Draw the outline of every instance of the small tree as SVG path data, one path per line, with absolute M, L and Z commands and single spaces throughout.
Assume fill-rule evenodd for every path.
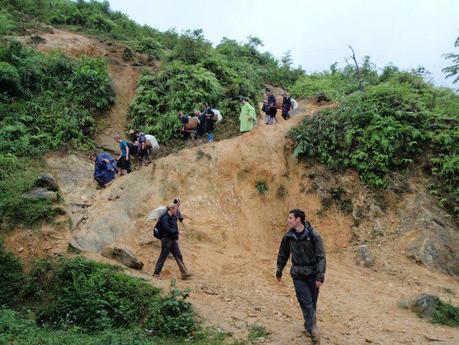
M 459 79 L 459 54 L 451 53 L 449 53 L 444 55 L 445 60 L 450 60 L 452 61 L 452 65 L 443 69 L 442 71 L 447 74 L 446 78 L 454 77 L 453 83 L 457 83 Z M 455 43 L 455 47 L 459 49 L 459 35 L 456 39 Z

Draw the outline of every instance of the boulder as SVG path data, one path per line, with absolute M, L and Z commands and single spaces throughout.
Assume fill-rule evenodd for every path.
M 457 225 L 452 218 L 443 210 L 439 209 L 428 195 L 418 192 L 411 198 L 404 202 L 403 208 L 399 210 L 399 217 L 400 221 L 396 229 L 396 234 L 403 236 L 407 240 L 405 243 L 405 254 L 411 259 L 428 267 L 459 278 L 459 233 L 457 229 Z
M 55 202 L 58 200 L 58 196 L 56 192 L 50 191 L 48 189 L 40 187 L 36 187 L 31 190 L 30 191 L 23 194 L 22 195 L 23 198 L 33 200 L 47 199 L 52 201 Z
M 370 267 L 374 266 L 375 261 L 373 256 L 366 245 L 362 245 L 358 247 L 357 258 L 359 264 L 365 267 Z
M 413 301 L 410 309 L 421 317 L 425 317 L 430 318 L 438 307 L 440 300 L 438 296 L 423 293 L 417 297 Z
M 101 255 L 107 258 L 112 259 L 113 257 L 114 250 L 113 246 L 104 246 L 101 251 Z
M 321 92 L 316 95 L 314 100 L 315 100 L 316 103 L 329 102 L 332 100 L 323 92 Z
M 68 251 L 71 252 L 76 253 L 80 253 L 84 251 L 85 250 L 81 247 L 76 239 L 72 239 L 69 243 L 68 247 Z
M 135 254 L 130 251 L 129 249 L 121 247 L 115 246 L 104 246 L 101 251 L 101 255 L 108 258 L 117 260 L 124 265 L 130 268 L 141 270 L 144 266 L 143 262 L 138 259 Z
M 45 173 L 38 177 L 38 178 L 35 183 L 35 186 L 38 187 L 46 188 L 47 190 L 57 192 L 59 189 L 59 187 L 56 180 L 51 174 L 47 173 Z

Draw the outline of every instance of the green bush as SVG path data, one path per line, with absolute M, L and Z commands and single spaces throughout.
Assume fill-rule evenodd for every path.
M 24 281 L 23 269 L 22 264 L 13 254 L 5 250 L 1 241 L 0 243 L 0 306 L 5 305 L 13 305 L 20 300 L 20 296 Z
M 39 224 L 41 220 L 53 218 L 60 210 L 52 208 L 51 202 L 47 200 L 25 200 L 20 195 L 29 189 L 37 174 L 32 162 L 22 157 L 38 158 L 47 151 L 57 149 L 65 149 L 69 147 L 88 149 L 94 146 L 92 139 L 95 129 L 95 115 L 109 108 L 114 103 L 114 92 L 108 73 L 106 61 L 99 59 L 84 58 L 77 60 L 69 58 L 59 53 L 45 54 L 34 51 L 15 41 L 6 42 L 0 46 L 0 92 L 0 113 L 0 189 L 0 228 L 11 228 L 17 225 L 29 226 Z
M 296 142 L 295 155 L 317 158 L 323 163 L 334 169 L 352 168 L 356 169 L 364 183 L 372 187 L 385 187 L 390 172 L 406 168 L 423 158 L 431 167 L 434 183 L 431 192 L 439 196 L 439 204 L 454 214 L 459 215 L 459 130 L 459 96 L 448 90 L 435 88 L 423 80 L 419 71 L 401 72 L 396 69 L 387 67 L 380 77 L 382 81 L 373 85 L 367 83 L 364 92 L 357 91 L 347 95 L 339 91 L 340 102 L 337 108 L 324 110 L 305 120 L 301 126 L 292 131 L 292 135 Z M 328 76 L 324 76 L 325 81 L 333 85 Z M 350 78 L 349 82 L 352 86 L 355 80 Z M 374 78 L 370 81 L 375 84 Z
M 83 58 L 79 60 L 72 60 L 60 54 L 43 54 L 31 50 L 16 41 L 12 41 L 0 49 L 0 69 L 10 72 L 2 74 L 3 78 L 0 83 L 11 91 L 8 95 L 0 95 L 0 153 L 12 153 L 19 156 L 24 155 L 40 155 L 48 150 L 63 147 L 67 145 L 87 148 L 92 146 L 91 136 L 94 132 L 94 114 L 107 109 L 114 103 L 114 92 L 108 74 L 106 61 L 99 59 Z
M 449 303 L 440 300 L 439 304 L 437 308 L 432 316 L 432 322 L 435 323 L 449 326 L 454 327 L 459 327 L 459 308 Z
M 22 92 L 22 87 L 19 74 L 16 68 L 12 65 L 7 62 L 0 61 L 0 92 L 5 92 L 11 96 L 20 95 Z
M 78 64 L 73 72 L 73 75 L 67 83 L 67 89 L 76 103 L 87 109 L 98 111 L 106 109 L 114 103 L 115 97 L 113 86 L 108 74 L 107 61 L 101 58 L 83 58 Z
M 405 166 L 413 161 L 413 156 L 420 152 L 426 139 L 422 131 L 426 124 L 426 113 L 421 105 L 416 102 L 416 98 L 406 86 L 389 83 L 384 83 L 367 89 L 367 93 L 356 93 L 344 99 L 337 110 L 326 110 L 311 118 L 306 119 L 304 125 L 294 131 L 297 142 L 295 153 L 318 157 L 320 161 L 334 168 L 343 167 L 353 167 L 358 171 L 363 181 L 371 186 L 382 187 L 386 184 L 385 177 L 388 173 L 396 168 Z
M 161 304 L 155 306 L 155 309 L 150 318 L 146 323 L 145 326 L 154 330 L 159 335 L 170 335 L 187 336 L 196 330 L 194 315 L 191 304 L 186 301 L 191 290 L 189 289 L 182 291 L 177 288 L 174 279 L 171 283 L 169 295 L 162 299 Z
M 43 220 L 51 220 L 57 215 L 61 213 L 60 209 L 53 206 L 50 200 L 32 200 L 23 198 L 21 195 L 32 188 L 37 177 L 43 169 L 43 163 L 40 161 L 33 161 L 29 159 L 21 158 L 16 158 L 13 154 L 0 155 L 0 185 L 0 230 L 9 230 L 20 225 L 30 227 L 38 226 Z
M 13 154 L 0 154 L 0 180 L 4 179 L 9 175 L 16 171 L 19 167 L 18 160 Z
M 135 327 L 127 329 L 104 329 L 103 331 L 88 334 L 84 332 L 76 327 L 64 330 L 38 326 L 33 319 L 33 315 L 23 315 L 10 309 L 0 309 L 0 344 L 31 345 L 108 345 L 183 345 L 187 344 L 204 345 L 243 344 L 239 342 L 227 342 L 225 334 L 215 334 L 204 331 L 197 331 L 194 337 L 183 338 L 174 336 L 163 336 L 159 337 L 151 335 L 143 329 L 139 327 Z
M 136 96 L 129 109 L 129 116 L 131 119 L 130 127 L 140 129 L 153 134 L 157 137 L 160 142 L 164 142 L 176 136 L 176 130 L 181 126 L 177 116 L 179 110 L 186 109 L 200 109 L 204 101 L 215 104 L 222 92 L 222 87 L 212 73 L 199 66 L 184 65 L 181 61 L 162 65 L 160 72 L 156 74 L 146 71 L 140 77 Z
M 50 261 L 42 262 L 33 270 L 29 288 L 29 292 L 41 297 L 40 306 L 37 311 L 38 323 L 61 327 L 78 326 L 87 331 L 100 331 L 107 328 L 126 327 L 140 323 L 148 317 L 152 305 L 159 303 L 159 290 L 151 286 L 141 279 L 132 278 L 122 274 L 114 267 L 93 262 L 81 257 L 73 259 L 62 259 L 57 263 Z
M 14 22 L 8 12 L 4 10 L 0 10 L 0 35 L 6 34 L 8 31 L 12 30 L 15 26 Z
M 255 187 L 257 191 L 260 195 L 265 195 L 268 191 L 268 186 L 266 181 L 264 180 L 257 180 L 255 186 Z

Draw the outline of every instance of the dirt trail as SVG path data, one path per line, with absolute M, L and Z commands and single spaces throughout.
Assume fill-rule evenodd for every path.
M 275 263 L 279 243 L 285 228 L 285 220 L 288 210 L 297 207 L 303 208 L 312 224 L 319 230 L 326 243 L 328 254 L 328 272 L 319 299 L 319 320 L 322 332 L 322 344 L 428 344 L 427 337 L 438 339 L 437 344 L 459 344 L 459 330 L 432 324 L 397 306 L 400 298 L 413 296 L 421 292 L 430 292 L 458 304 L 459 284 L 451 277 L 430 271 L 409 261 L 401 254 L 401 245 L 390 241 L 378 247 L 375 253 L 380 263 L 373 269 L 365 269 L 354 263 L 354 248 L 350 246 L 352 219 L 332 208 L 321 218 L 317 213 L 321 208 L 320 198 L 313 191 L 307 167 L 292 156 L 291 141 L 285 137 L 290 129 L 318 108 L 314 104 L 302 104 L 298 115 L 287 121 L 279 117 L 280 123 L 270 127 L 261 123 L 252 132 L 230 139 L 184 150 L 173 156 L 161 158 L 153 164 L 118 179 L 106 190 L 97 191 L 91 182 L 90 165 L 77 157 L 52 158 L 53 166 L 61 184 L 65 185 L 64 197 L 77 203 L 81 199 L 85 205 L 85 215 L 75 227 L 73 233 L 66 232 L 59 236 L 51 233 L 35 241 L 32 233 L 15 232 L 7 239 L 6 245 L 25 257 L 29 248 L 42 247 L 49 243 L 48 253 L 65 245 L 70 237 L 74 237 L 87 251 L 86 256 L 102 261 L 109 261 L 98 254 L 105 244 L 127 245 L 145 264 L 142 272 L 130 272 L 150 280 L 153 284 L 167 288 L 171 280 L 180 277 L 174 260 L 167 260 L 160 281 L 150 278 L 160 249 L 157 241 L 153 240 L 151 233 L 152 223 L 145 220 L 149 211 L 170 201 L 178 195 L 182 200 L 182 211 L 186 219 L 180 242 L 186 263 L 195 275 L 190 281 L 178 281 L 179 288 L 192 288 L 191 299 L 198 313 L 210 324 L 231 332 L 237 337 L 245 337 L 251 324 L 263 325 L 271 334 L 264 344 L 309 344 L 302 331 L 301 314 L 286 267 L 283 284 L 275 282 Z M 136 71 L 112 65 L 111 72 L 114 77 L 119 102 L 111 114 L 114 124 L 101 131 L 109 141 L 112 132 L 125 126 L 123 112 L 132 94 L 126 93 L 136 76 Z M 264 180 L 269 188 L 265 196 L 259 195 L 255 187 L 256 181 Z M 83 167 L 72 175 L 72 166 L 79 163 Z M 100 136 L 100 145 L 111 144 Z M 349 172 L 347 178 L 357 180 L 355 174 Z
M 109 72 L 111 77 L 114 82 L 114 86 L 116 97 L 116 103 L 111 109 L 109 113 L 98 117 L 97 122 L 96 144 L 98 148 L 115 152 L 117 151 L 117 146 L 113 138 L 116 133 L 122 134 L 126 131 L 128 124 L 127 114 L 130 104 L 134 97 L 140 72 L 138 68 L 123 64 L 116 64 L 112 63 L 109 67 Z

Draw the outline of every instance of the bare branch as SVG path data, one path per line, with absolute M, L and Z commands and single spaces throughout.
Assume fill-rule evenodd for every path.
M 364 92 L 363 82 L 361 77 L 360 68 L 359 68 L 357 60 L 355 54 L 354 50 L 350 44 L 349 47 L 350 48 L 352 52 L 352 56 L 351 57 L 354 61 L 356 67 L 356 71 L 357 77 L 359 81 L 359 87 L 360 91 Z

